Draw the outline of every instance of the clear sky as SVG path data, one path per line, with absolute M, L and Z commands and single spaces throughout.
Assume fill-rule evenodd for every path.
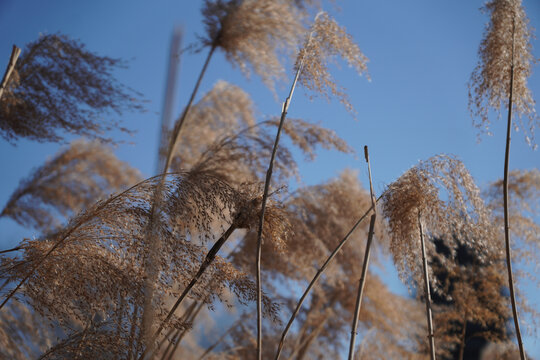
M 463 161 L 480 186 L 502 177 L 504 148 L 505 122 L 493 117 L 492 137 L 482 136 L 479 144 L 467 107 L 467 82 L 477 62 L 477 50 L 488 18 L 479 11 L 483 0 L 434 1 L 430 0 L 405 1 L 399 0 L 344 0 L 325 7 L 353 36 L 369 60 L 368 67 L 371 81 L 357 75 L 344 64 L 332 70 L 338 82 L 345 87 L 358 114 L 355 121 L 337 101 L 329 102 L 319 97 L 310 101 L 302 87 L 297 90 L 289 110 L 289 116 L 319 122 L 335 131 L 349 142 L 360 154 L 364 145 L 369 145 L 375 187 L 378 192 L 418 161 L 440 153 L 455 154 Z M 203 34 L 200 12 L 201 2 L 190 0 L 115 0 L 74 1 L 70 0 L 28 1 L 0 0 L 0 72 L 4 72 L 13 44 L 21 46 L 36 39 L 40 33 L 62 33 L 81 40 L 91 50 L 100 54 L 129 60 L 129 69 L 116 72 L 117 79 L 143 94 L 148 101 L 146 114 L 125 114 L 124 124 L 139 132 L 131 138 L 123 137 L 134 145 L 119 145 L 117 155 L 142 171 L 145 176 L 153 176 L 170 37 L 174 26 L 181 25 L 184 30 L 184 46 L 197 41 L 196 34 Z M 0 180 L 0 205 L 4 204 L 21 179 L 55 153 L 61 145 L 19 141 L 14 147 L 0 138 L 0 160 L 3 171 Z M 219 78 L 238 85 L 252 95 L 262 119 L 279 114 L 289 84 L 277 88 L 278 99 L 264 87 L 256 76 L 247 81 L 238 69 L 232 68 L 220 52 L 212 61 L 207 75 L 202 84 L 201 93 L 208 91 Z M 304 184 L 314 184 L 335 176 L 345 168 L 359 168 L 362 182 L 367 184 L 363 158 L 322 151 L 314 163 L 300 163 Z M 204 60 L 205 51 L 199 54 L 182 55 L 176 115 L 185 103 Z M 522 133 L 514 133 L 510 164 L 511 169 L 540 168 L 540 155 L 526 144 Z M 38 235 L 2 218 L 0 222 L 0 248 L 12 247 L 24 236 Z M 522 0 L 532 25 L 540 29 L 540 0 Z M 540 73 L 536 67 L 529 85 L 536 100 L 540 100 Z M 540 358 L 540 343 L 527 336 L 526 349 L 536 358 Z M 526 295 L 537 299 L 537 312 L 540 293 L 534 289 L 526 289 Z M 534 56 L 540 59 L 540 41 L 533 40 Z M 393 277 L 387 281 L 399 292 L 404 291 Z

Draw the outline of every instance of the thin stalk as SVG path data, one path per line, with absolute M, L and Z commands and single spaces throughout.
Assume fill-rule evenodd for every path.
M 5 72 L 1 83 L 0 84 L 0 99 L 1 99 L 4 91 L 9 81 L 11 74 L 13 71 L 15 67 L 18 58 L 22 50 L 15 45 L 13 45 L 12 51 L 8 65 Z
M 459 360 L 463 360 L 465 344 L 466 342 L 466 327 L 467 323 L 466 316 L 465 316 L 463 321 L 463 325 L 461 334 L 461 338 L 458 357 Z
M 172 347 L 174 344 L 174 339 L 178 336 L 181 331 L 181 329 L 177 329 L 175 333 L 175 327 L 172 327 L 169 332 L 165 335 L 165 338 L 161 340 L 158 344 L 157 348 L 155 349 L 155 353 L 159 352 L 159 350 L 164 342 L 172 335 L 172 337 L 167 346 L 162 356 L 162 360 L 165 359 L 166 355 Z M 197 305 L 197 301 L 194 301 L 188 308 L 182 316 L 180 322 L 185 323 Z
M 171 334 L 172 336 L 172 338 L 170 339 L 168 344 L 164 352 L 161 357 L 161 360 L 166 360 L 167 356 L 168 355 L 170 350 L 173 348 L 175 341 L 175 340 L 179 335 L 181 331 L 181 329 L 176 329 L 172 328 L 169 333 L 170 334 L 166 335 L 167 339 Z M 152 358 L 151 355 L 150 358 Z
M 365 283 L 367 276 L 367 272 L 369 264 L 370 253 L 377 213 L 376 210 L 375 197 L 373 189 L 370 164 L 369 160 L 368 147 L 364 147 L 366 161 L 368 165 L 368 170 L 370 186 L 370 194 L 372 202 L 373 215 L 371 216 L 367 240 L 366 245 L 366 249 L 364 255 L 364 259 L 361 276 L 359 283 L 358 292 L 355 306 L 355 310 L 352 325 L 348 359 L 352 360 L 354 356 L 354 352 L 358 322 Z
M 430 291 L 429 278 L 425 246 L 423 230 L 421 219 L 421 214 L 422 213 L 418 212 L 418 224 L 419 228 L 421 245 L 422 255 L 422 259 L 424 279 L 425 298 L 426 304 L 426 313 L 428 329 L 428 335 L 430 350 L 430 360 L 436 360 L 434 338 L 432 316 L 432 312 Z
M 309 347 L 317 337 L 322 331 L 329 318 L 329 315 L 326 315 L 323 320 L 319 322 L 319 323 L 316 327 L 293 351 L 290 356 L 292 360 L 296 355 L 296 360 L 302 360 L 305 356 Z
M 138 321 L 137 320 L 138 315 L 139 311 L 139 307 L 137 303 L 136 302 L 134 306 L 133 315 L 131 321 L 129 341 L 128 344 L 128 349 L 127 360 L 131 360 L 133 355 L 133 349 L 134 345 L 137 346 L 134 343 Z
M 150 344 L 159 336 L 165 325 L 170 319 L 176 310 L 182 303 L 190 291 L 202 276 L 208 267 L 213 261 L 221 248 L 236 228 L 236 224 L 234 221 L 233 223 L 213 246 L 207 254 L 198 271 L 196 275 L 192 279 L 188 285 L 184 290 L 171 309 L 154 334 L 152 338 Z M 147 353 L 151 349 L 147 348 L 139 358 L 139 360 L 144 359 Z
M 373 204 L 360 218 L 353 226 L 333 251 L 328 257 L 325 262 L 315 275 L 299 300 L 296 307 L 291 316 L 282 334 L 278 348 L 275 358 L 277 360 L 279 359 L 284 345 L 285 338 L 301 307 L 303 303 L 307 296 L 322 274 L 330 264 L 342 247 L 346 244 L 350 237 L 353 233 L 367 216 L 373 208 Z M 377 200 L 378 200 L 383 196 L 381 195 Z
M 180 333 L 177 337 L 174 343 L 174 346 L 166 360 L 172 360 L 172 358 L 176 352 L 182 339 L 188 331 L 187 327 L 180 332 Z M 195 318 L 199 313 L 204 305 L 204 302 L 200 302 L 200 303 L 197 309 L 191 316 L 188 320 L 189 322 L 193 322 Z
M 218 340 L 206 349 L 204 353 L 198 358 L 198 360 L 202 360 L 214 349 L 224 340 L 229 333 L 231 331 L 236 327 L 244 322 L 246 319 L 252 317 L 248 313 L 246 317 L 242 317 L 237 320 L 222 334 Z
M 164 360 L 166 356 L 172 347 L 174 343 L 174 340 L 179 333 L 181 329 L 175 329 L 173 326 L 166 335 L 164 339 L 160 342 L 159 342 L 157 347 L 154 353 L 158 353 L 161 347 L 165 341 L 166 340 L 170 338 L 169 342 L 166 347 L 161 359 Z
M 282 106 L 282 110 L 279 124 L 275 139 L 274 145 L 272 151 L 268 169 L 266 175 L 262 200 L 261 212 L 259 220 L 257 236 L 256 265 L 257 305 L 257 359 L 262 360 L 262 296 L 261 273 L 262 234 L 263 230 L 264 218 L 274 162 L 283 126 L 294 91 L 300 74 L 303 68 L 305 57 L 303 56 L 300 62 L 290 89 L 290 91 Z M 309 42 L 313 33 L 310 33 Z M 321 14 L 320 12 L 315 19 Z
M 10 249 L 0 251 L 0 254 L 2 254 L 10 252 L 17 251 L 23 248 L 21 247 L 23 246 L 20 246 Z
M 162 111 L 161 128 L 159 139 L 159 148 L 157 156 L 156 170 L 159 174 L 165 165 L 165 163 L 168 147 L 168 134 L 170 129 L 170 125 L 174 108 L 174 102 L 176 86 L 178 77 L 177 75 L 180 63 L 180 58 L 178 54 L 181 47 L 183 31 L 180 27 L 176 27 L 173 32 L 170 45 L 168 65 L 164 99 Z
M 510 151 L 511 135 L 512 117 L 513 95 L 514 67 L 515 25 L 515 14 L 514 16 L 513 22 L 512 47 L 512 61 L 510 71 L 510 87 L 508 103 L 508 114 L 505 155 L 504 170 L 503 191 L 504 213 L 504 227 L 506 254 L 506 258 L 508 277 L 510 295 L 512 308 L 513 317 L 517 339 L 519 347 L 520 355 L 521 360 L 526 360 L 519 323 L 515 295 L 511 261 L 511 256 L 509 215 L 508 196 L 509 159 Z
M 281 133 L 288 109 L 302 66 L 302 64 L 300 65 L 297 71 L 288 96 L 283 104 L 280 121 L 271 155 L 269 166 L 266 175 L 263 195 L 262 200 L 262 205 L 258 228 L 257 239 L 256 267 L 257 271 L 256 277 L 257 291 L 257 359 L 262 360 L 262 297 L 261 274 L 262 235 L 265 213 L 273 167 Z
M 366 248 L 364 257 L 364 261 L 362 269 L 362 274 L 359 282 L 357 298 L 356 299 L 355 310 L 352 324 L 348 359 L 352 360 L 354 356 L 355 341 L 356 339 L 358 322 L 363 294 L 364 287 L 367 276 L 367 269 L 369 264 L 370 250 L 371 245 L 374 231 L 374 227 L 376 219 L 376 214 L 371 215 L 368 236 L 366 244 Z

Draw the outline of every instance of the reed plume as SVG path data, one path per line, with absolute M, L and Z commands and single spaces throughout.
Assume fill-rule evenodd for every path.
M 174 170 L 187 169 L 210 172 L 225 179 L 230 183 L 241 184 L 245 182 L 255 182 L 263 176 L 270 157 L 274 139 L 272 132 L 279 124 L 278 118 L 256 122 L 255 109 L 249 96 L 237 86 L 220 81 L 194 105 L 186 123 L 186 133 L 181 136 L 170 166 Z M 283 125 L 283 134 L 288 136 L 294 146 L 302 152 L 307 159 L 315 160 L 317 148 L 333 149 L 346 153 L 352 153 L 352 148 L 333 131 L 300 119 L 291 119 Z M 298 177 L 297 164 L 290 149 L 284 145 L 276 155 L 278 160 L 275 165 L 275 175 L 278 182 L 283 183 L 293 177 Z
M 293 53 L 305 31 L 302 23 L 303 13 L 288 0 L 206 0 L 202 10 L 206 32 L 206 37 L 202 38 L 203 46 L 217 47 L 223 50 L 227 58 L 233 65 L 237 65 L 245 75 L 249 76 L 251 72 L 250 67 L 272 89 L 276 79 L 283 79 L 285 74 L 282 57 Z
M 135 169 L 115 156 L 110 148 L 97 141 L 76 140 L 39 168 L 34 170 L 29 176 L 21 181 L 18 188 L 12 194 L 1 212 L 0 217 L 10 217 L 21 225 L 33 227 L 43 232 L 47 232 L 58 228 L 68 218 L 78 213 L 98 200 L 109 194 L 120 191 L 140 181 L 140 173 Z
M 490 213 L 483 201 L 474 180 L 461 161 L 449 155 L 438 155 L 420 163 L 407 171 L 397 180 L 389 185 L 382 197 L 383 203 L 383 213 L 388 222 L 390 236 L 390 250 L 401 278 L 405 282 L 411 277 L 420 283 L 422 276 L 420 271 L 418 237 L 418 211 L 422 216 L 427 236 L 445 239 L 454 236 L 468 240 L 467 246 L 476 248 L 484 259 L 490 246 L 488 242 L 494 235 L 490 220 Z M 427 242 L 428 252 L 434 254 L 433 245 Z M 456 247 L 449 249 L 455 254 Z
M 472 73 L 469 83 L 469 109 L 473 118 L 473 125 L 482 132 L 489 132 L 489 110 L 493 108 L 502 117 L 505 108 L 518 116 L 517 122 L 513 125 L 515 129 L 523 131 L 526 140 L 530 145 L 534 145 L 534 129 L 540 125 L 540 120 L 535 110 L 535 103 L 528 85 L 528 79 L 532 73 L 532 67 L 536 60 L 532 53 L 532 42 L 534 29 L 530 25 L 521 0 L 490 0 L 481 10 L 490 16 L 490 21 L 486 26 L 483 38 L 478 51 L 479 61 Z
M 311 29 L 312 33 L 311 38 L 306 40 L 304 45 L 298 55 L 295 68 L 304 67 L 299 77 L 299 83 L 308 90 L 321 94 L 328 99 L 335 96 L 344 105 L 349 112 L 354 112 L 353 107 L 344 89 L 336 83 L 331 75 L 328 67 L 330 62 L 335 62 L 337 57 L 341 58 L 360 75 L 365 74 L 367 77 L 367 65 L 368 59 L 361 51 L 350 34 L 326 13 L 321 13 L 314 22 Z
M 31 298 L 34 307 L 52 318 L 77 318 L 78 314 L 91 314 L 94 308 L 113 310 L 107 299 L 115 299 L 123 292 L 141 291 L 137 284 L 145 278 L 140 263 L 144 251 L 143 240 L 154 190 L 159 181 L 158 177 L 146 180 L 119 194 L 96 203 L 71 220 L 65 228 L 40 240 L 25 240 L 21 245 L 22 255 L 18 258 L 2 257 L 1 270 L 8 281 L 19 284 L 14 288 L 10 288 L 3 304 L 28 282 L 22 289 L 25 296 Z M 164 252 L 159 259 L 159 289 L 155 301 L 159 304 L 162 298 L 174 293 L 176 281 L 182 282 L 194 272 L 196 264 L 206 252 L 204 243 L 214 238 L 214 233 L 228 221 L 244 198 L 235 190 L 216 178 L 199 173 L 170 174 L 166 183 L 166 211 L 155 228 L 162 239 Z M 246 275 L 237 271 L 218 258 L 216 265 L 220 270 L 211 269 L 212 274 L 204 277 L 205 283 L 211 275 L 218 283 L 230 285 L 233 292 L 249 301 L 253 299 L 252 285 Z M 82 279 L 96 281 L 90 286 L 80 287 Z M 224 287 L 214 289 L 213 299 L 218 299 Z M 131 301 L 140 301 L 142 294 L 135 292 Z M 194 293 L 206 298 L 207 294 L 203 291 Z M 87 278 L 89 273 L 95 273 L 93 277 Z M 88 300 L 81 303 L 80 297 Z
M 42 35 L 35 41 L 26 46 L 7 84 L 6 89 L 0 102 L 0 134 L 5 140 L 15 143 L 20 137 L 41 142 L 64 142 L 66 134 L 74 134 L 111 141 L 104 133 L 115 128 L 128 132 L 126 128 L 121 127 L 118 121 L 111 119 L 109 115 L 114 114 L 118 115 L 127 110 L 143 110 L 139 94 L 119 83 L 113 76 L 113 70 L 125 66 L 123 62 L 117 59 L 101 56 L 87 50 L 82 43 L 60 34 Z
M 202 69 L 187 104 L 172 131 L 169 142 L 164 173 L 168 169 L 179 137 L 206 71 L 216 49 L 223 50 L 227 59 L 240 67 L 244 74 L 249 76 L 250 72 L 248 64 L 260 75 L 265 83 L 272 88 L 276 78 L 283 76 L 283 66 L 280 61 L 280 49 L 290 52 L 295 48 L 302 30 L 301 16 L 296 7 L 286 0 L 205 0 L 202 11 L 206 33 L 206 37 L 201 37 L 201 49 L 205 47 L 210 48 Z

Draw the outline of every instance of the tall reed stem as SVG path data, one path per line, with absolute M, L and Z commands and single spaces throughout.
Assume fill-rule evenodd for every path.
M 358 322 L 365 283 L 367 276 L 367 272 L 369 264 L 370 252 L 372 240 L 373 238 L 377 212 L 376 209 L 375 197 L 372 182 L 371 171 L 368 151 L 368 147 L 366 145 L 364 148 L 366 163 L 367 161 L 368 169 L 370 188 L 370 193 L 373 213 L 371 217 L 365 251 L 364 255 L 364 259 L 361 276 L 359 283 L 358 292 L 355 306 L 355 310 L 352 325 L 348 359 L 352 360 L 354 356 L 354 352 Z
M 10 76 L 14 69 L 18 58 L 21 52 L 21 49 L 14 45 L 13 46 L 12 51 L 8 65 L 5 72 L 1 83 L 0 84 L 0 99 L 1 99 L 4 91 L 9 81 Z
M 507 269 L 510 295 L 512 308 L 513 317 L 517 340 L 518 342 L 521 360 L 526 360 L 526 356 L 524 351 L 518 316 L 515 295 L 511 261 L 511 256 L 509 215 L 508 196 L 509 159 L 511 138 L 512 117 L 513 95 L 514 69 L 515 26 L 515 15 L 514 13 L 512 33 L 512 59 L 510 71 L 510 87 L 508 103 L 508 113 L 504 169 L 503 190 L 504 214 L 504 227 Z
M 426 313 L 428 329 L 428 335 L 430 351 L 430 360 L 436 360 L 434 338 L 432 316 L 431 298 L 430 293 L 429 277 L 427 261 L 425 247 L 423 228 L 421 220 L 421 214 L 422 213 L 418 212 L 418 224 L 419 228 L 421 245 L 422 257 L 424 284 L 425 295 L 426 309 Z
M 259 220 L 257 236 L 256 269 L 257 301 L 257 359 L 262 360 L 262 297 L 261 274 L 261 262 L 262 236 L 265 213 L 273 167 L 274 162 L 280 138 L 281 133 L 288 109 L 291 100 L 300 74 L 303 67 L 304 60 L 303 57 L 297 70 L 288 96 L 283 104 L 281 116 L 272 151 L 268 169 L 266 175 L 262 200 L 261 212 Z
M 262 236 L 265 212 L 269 189 L 275 157 L 282 129 L 293 94 L 300 74 L 303 68 L 305 60 L 305 53 L 300 60 L 289 94 L 282 106 L 282 111 L 278 128 L 268 168 L 266 175 L 259 222 L 257 237 L 256 264 L 257 305 L 257 359 L 262 360 L 262 297 L 261 274 L 261 262 Z M 307 43 L 308 45 L 310 43 L 313 35 L 313 31 L 311 31 Z M 315 17 L 315 22 L 322 13 L 323 12 L 319 12 Z

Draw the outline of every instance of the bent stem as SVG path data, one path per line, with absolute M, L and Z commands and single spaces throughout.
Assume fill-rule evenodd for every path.
M 10 252 L 17 251 L 23 248 L 22 246 L 17 246 L 17 247 L 10 249 L 0 251 L 0 254 L 2 254 Z
M 285 338 L 301 307 L 303 303 L 307 296 L 322 274 L 330 264 L 342 247 L 346 244 L 350 237 L 353 233 L 367 216 L 373 208 L 373 204 L 360 218 L 353 226 L 329 256 L 323 265 L 318 271 L 308 286 L 299 300 L 296 307 L 291 316 L 282 334 L 278 348 L 275 358 L 277 360 L 279 359 L 284 345 Z M 381 195 L 377 200 L 378 200 L 383 196 Z
M 371 216 L 367 240 L 366 245 L 366 249 L 364 255 L 364 259 L 361 276 L 359 283 L 358 292 L 355 306 L 355 310 L 352 325 L 348 359 L 352 360 L 354 356 L 354 351 L 357 332 L 357 328 L 363 294 L 364 287 L 367 276 L 367 272 L 369 264 L 370 252 L 372 240 L 373 238 L 377 212 L 376 210 L 375 197 L 373 189 L 370 164 L 369 160 L 368 147 L 364 147 L 366 161 L 368 166 L 368 170 L 370 186 L 370 194 L 372 202 L 373 215 Z
M 436 360 L 434 338 L 432 316 L 431 298 L 430 293 L 429 277 L 427 263 L 423 230 L 421 219 L 421 214 L 419 210 L 418 215 L 418 224 L 419 228 L 421 245 L 424 283 L 425 294 L 426 308 L 426 313 L 428 329 L 428 335 L 430 351 L 430 360 Z
M 505 157 L 504 168 L 503 191 L 504 215 L 504 229 L 507 267 L 509 288 L 512 308 L 513 317 L 517 340 L 518 342 L 521 360 L 526 360 L 519 323 L 515 295 L 511 261 L 511 250 L 509 228 L 510 230 L 509 219 L 508 192 L 509 160 L 511 137 L 512 116 L 513 96 L 514 68 L 515 24 L 515 16 L 514 14 L 512 34 L 512 60 L 510 70 L 510 87 L 508 103 L 508 113 Z
M 328 313 L 320 322 L 316 327 L 292 352 L 290 357 L 291 359 L 295 358 L 297 360 L 302 360 L 305 356 L 309 347 L 322 331 L 329 319 Z
M 182 303 L 190 291 L 202 276 L 208 267 L 214 260 L 218 252 L 236 228 L 236 224 L 234 221 L 233 223 L 213 246 L 207 254 L 198 271 L 173 306 L 165 318 L 161 323 L 149 342 L 149 345 L 153 343 L 160 334 L 166 324 L 170 319 L 176 310 Z M 138 359 L 143 360 L 149 351 L 151 346 L 147 346 L 145 350 Z
M 207 56 L 204 64 L 194 88 L 192 92 L 189 100 L 179 120 L 175 124 L 169 143 L 169 145 L 163 173 L 167 172 L 168 168 L 169 168 L 176 143 L 179 137 L 180 132 L 188 113 L 191 108 L 196 95 L 200 86 L 202 79 L 206 72 L 208 65 L 217 46 L 217 41 L 214 41 Z

